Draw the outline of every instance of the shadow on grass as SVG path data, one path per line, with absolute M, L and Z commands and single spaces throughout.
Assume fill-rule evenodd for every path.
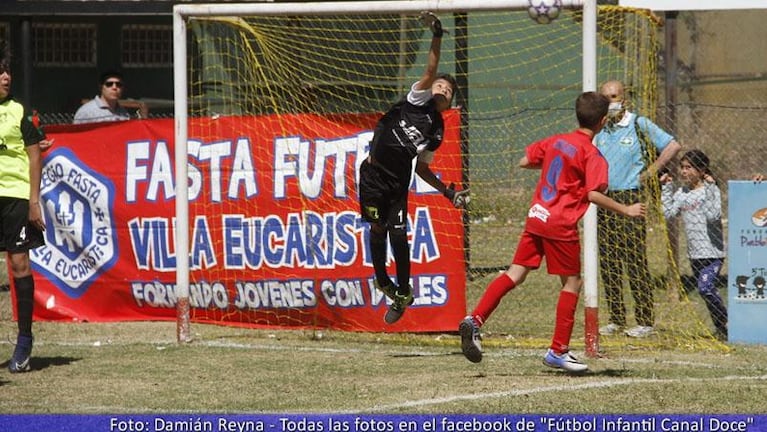
M 616 377 L 620 377 L 635 376 L 631 370 L 625 369 L 605 369 L 592 374 L 595 376 Z
M 389 354 L 389 357 L 396 358 L 410 358 L 431 357 L 438 357 L 453 356 L 457 354 L 463 354 L 459 352 L 457 353 L 419 353 L 416 352 L 412 353 L 397 353 Z
M 33 357 L 30 360 L 30 366 L 31 370 L 27 372 L 33 372 L 48 369 L 49 367 L 62 366 L 66 366 L 81 360 L 81 358 L 69 357 Z M 10 362 L 10 360 L 0 363 L 0 368 L 7 369 Z M 2 385 L 1 381 L 0 385 Z
M 469 378 L 485 378 L 493 376 L 498 377 L 534 376 L 558 376 L 574 378 L 594 378 L 598 377 L 609 378 L 622 378 L 632 376 L 631 371 L 625 370 L 610 369 L 594 371 L 595 370 L 588 370 L 584 372 L 569 372 L 559 369 L 548 368 L 542 364 L 539 373 L 529 371 L 513 373 L 489 373 L 485 371 L 474 372 L 473 375 L 466 376 Z
M 544 372 L 548 375 L 565 375 L 569 377 L 600 377 L 619 378 L 628 376 L 632 376 L 631 371 L 627 370 L 617 369 L 589 370 L 582 372 L 569 372 L 559 369 L 548 368 Z

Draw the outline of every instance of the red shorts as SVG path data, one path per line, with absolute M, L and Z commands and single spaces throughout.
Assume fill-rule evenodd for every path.
M 581 271 L 581 249 L 579 240 L 570 241 L 547 239 L 525 231 L 521 236 L 512 263 L 534 269 L 539 268 L 544 256 L 546 257 L 547 267 L 548 274 L 565 276 L 576 275 L 580 275 Z

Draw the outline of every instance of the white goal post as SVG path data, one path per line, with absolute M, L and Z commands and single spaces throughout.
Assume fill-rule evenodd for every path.
M 175 229 L 177 306 L 177 337 L 179 342 L 190 342 L 190 304 L 189 300 L 190 270 L 189 260 L 180 257 L 188 257 L 190 252 L 190 236 L 188 172 L 188 120 L 187 19 L 192 17 L 237 16 L 319 15 L 340 14 L 416 14 L 422 11 L 431 11 L 437 14 L 459 12 L 509 10 L 528 10 L 529 0 L 413 0 L 409 1 L 357 1 L 343 2 L 191 4 L 175 5 L 173 9 L 174 60 L 174 96 L 176 211 Z M 584 253 L 584 304 L 587 310 L 586 339 L 586 355 L 596 355 L 598 348 L 598 333 L 595 326 L 596 310 L 598 303 L 597 282 L 596 212 L 592 204 L 585 218 Z M 592 91 L 596 89 L 597 73 L 597 43 L 596 34 L 597 12 L 596 0 L 561 0 L 564 8 L 583 8 L 582 91 Z

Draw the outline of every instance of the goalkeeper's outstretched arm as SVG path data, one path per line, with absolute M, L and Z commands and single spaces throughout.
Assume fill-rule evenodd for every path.
M 465 208 L 470 201 L 469 190 L 467 189 L 456 191 L 453 183 L 449 187 L 442 182 L 432 171 L 428 163 L 418 160 L 416 163 L 415 173 L 421 177 L 425 182 L 433 187 L 449 200 L 457 208 Z
M 426 67 L 422 76 L 415 87 L 419 90 L 429 89 L 434 81 L 438 73 L 438 69 L 441 52 L 441 42 L 444 32 L 440 20 L 432 12 L 426 12 L 422 14 L 422 19 L 427 26 L 432 30 L 432 38 L 430 48 L 428 55 Z
M 429 164 L 419 160 L 417 160 L 415 170 L 416 174 L 424 180 L 428 184 L 444 195 L 446 194 L 447 186 L 434 174 L 429 165 Z

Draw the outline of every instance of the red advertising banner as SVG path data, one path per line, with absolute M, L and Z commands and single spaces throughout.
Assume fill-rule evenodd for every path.
M 373 271 L 367 241 L 369 227 L 359 216 L 356 182 L 360 163 L 366 157 L 377 115 L 320 116 L 307 114 L 193 119 L 189 126 L 188 164 L 189 170 L 190 300 L 193 321 L 257 327 L 322 328 L 361 331 L 452 331 L 465 313 L 465 288 L 464 235 L 460 212 L 438 193 L 419 179 L 412 183 L 408 214 L 412 269 L 411 283 L 416 299 L 400 322 L 390 326 L 383 322 L 388 300 L 372 286 Z M 45 155 L 41 190 L 46 226 L 46 245 L 31 252 L 35 276 L 35 319 L 57 321 L 176 320 L 176 294 L 174 125 L 172 120 L 141 120 L 117 123 L 50 127 L 45 131 L 56 143 Z M 458 112 L 445 112 L 446 136 L 431 168 L 446 182 L 461 182 Z M 396 274 L 392 260 L 389 274 Z

